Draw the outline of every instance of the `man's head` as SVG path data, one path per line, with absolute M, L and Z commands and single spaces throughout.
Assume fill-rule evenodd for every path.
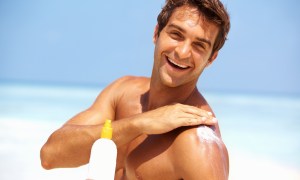
M 223 46 L 230 27 L 229 17 L 221 2 L 217 0 L 167 0 L 166 3 L 158 17 L 158 23 L 154 31 L 153 42 L 155 43 L 154 58 L 154 64 L 152 74 L 153 80 L 156 80 L 169 87 L 177 87 L 185 85 L 187 86 L 194 87 L 204 69 L 212 63 L 216 59 L 219 50 Z
M 215 24 L 219 27 L 219 32 L 213 47 L 212 54 L 222 48 L 227 38 L 227 35 L 229 31 L 230 27 L 230 21 L 229 16 L 227 12 L 222 3 L 218 0 L 166 0 L 166 4 L 165 4 L 157 18 L 158 24 L 158 28 L 157 35 L 158 37 L 161 31 L 167 24 L 172 14 L 176 8 L 183 6 L 188 6 L 195 7 L 203 17 L 202 18 Z

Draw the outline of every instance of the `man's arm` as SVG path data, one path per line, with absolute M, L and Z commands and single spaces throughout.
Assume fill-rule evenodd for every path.
M 49 169 L 61 167 L 76 167 L 87 163 L 89 159 L 90 153 L 91 148 L 94 142 L 100 137 L 102 126 L 106 118 L 114 120 L 115 118 L 115 103 L 120 95 L 120 86 L 126 81 L 126 78 L 121 78 L 110 85 L 101 92 L 91 107 L 75 116 L 67 122 L 60 128 L 53 133 L 50 136 L 45 144 L 42 148 L 40 153 L 42 166 L 46 169 Z M 133 132 L 134 128 L 130 127 L 131 123 L 125 122 L 118 122 L 119 126 L 125 126 L 121 129 L 131 129 L 132 133 L 135 133 L 135 137 L 138 133 Z M 114 138 L 118 131 L 118 126 L 114 125 L 117 122 L 113 122 L 114 129 Z M 130 133 L 124 132 L 120 132 L 126 134 L 125 138 L 131 139 Z M 117 88 L 119 91 L 116 91 Z
M 90 155 L 91 148 L 94 142 L 100 137 L 102 126 L 104 124 L 96 125 L 85 125 L 71 124 L 67 123 L 62 127 L 54 132 L 49 138 L 46 143 L 41 150 L 41 159 L 42 165 L 45 169 L 49 169 L 63 167 L 77 167 L 84 164 L 88 163 Z M 124 119 L 121 121 L 115 121 L 112 123 L 114 131 L 113 139 L 116 143 L 118 147 L 129 142 L 138 136 L 141 132 L 134 130 L 136 129 L 130 119 Z M 83 111 L 84 116 L 88 118 L 91 112 Z
M 128 143 L 141 134 L 161 134 L 172 130 L 181 126 L 189 126 L 203 124 L 215 124 L 211 116 L 208 112 L 192 106 L 177 104 L 163 107 L 123 119 L 119 119 L 115 122 L 115 110 L 119 99 L 126 91 L 134 86 L 132 83 L 132 77 L 125 77 L 116 81 L 102 91 L 92 106 L 88 109 L 80 113 L 70 120 L 59 129 L 54 132 L 48 139 L 44 146 L 42 147 L 40 156 L 42 165 L 45 169 L 49 169 L 61 167 L 76 167 L 88 163 L 90 155 L 90 151 L 93 144 L 100 136 L 102 126 L 106 118 L 113 120 L 113 140 L 116 144 L 119 147 Z M 169 121 L 170 117 L 175 121 Z
M 196 180 L 228 180 L 229 170 L 229 164 L 228 153 L 226 147 L 220 138 L 216 134 L 212 129 L 206 126 L 201 126 L 199 127 L 190 129 L 185 131 L 180 134 L 178 139 L 175 145 L 176 147 L 176 152 L 174 155 L 176 170 L 178 172 L 178 176 L 183 179 Z

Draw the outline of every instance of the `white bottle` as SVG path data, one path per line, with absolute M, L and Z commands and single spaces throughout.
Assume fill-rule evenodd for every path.
M 112 139 L 112 133 L 111 120 L 106 120 L 101 132 L 101 138 L 95 141 L 92 147 L 91 152 L 90 159 L 88 167 L 88 176 L 87 180 L 114 180 L 116 164 L 117 152 L 117 148 L 115 144 L 111 139 Z

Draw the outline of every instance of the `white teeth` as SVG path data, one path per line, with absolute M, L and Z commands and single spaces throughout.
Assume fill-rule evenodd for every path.
M 187 66 L 178 64 L 172 60 L 168 58 L 169 61 L 175 65 L 179 67 L 185 69 L 189 67 Z

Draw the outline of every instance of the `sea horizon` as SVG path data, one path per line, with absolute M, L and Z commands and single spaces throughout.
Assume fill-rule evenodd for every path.
M 298 139 L 300 138 L 300 100 L 299 96 L 281 95 L 280 96 L 267 94 L 230 93 L 204 90 L 202 92 L 208 101 L 218 118 L 223 140 L 228 148 L 231 166 L 230 173 L 230 180 L 249 179 L 299 179 L 300 175 L 300 143 Z M 37 173 L 40 180 L 41 179 L 65 177 L 65 179 L 83 179 L 86 171 L 85 166 L 78 169 L 63 169 L 51 171 L 42 170 L 39 160 L 39 150 L 50 134 L 56 129 L 73 116 L 89 107 L 104 87 L 105 86 L 69 85 L 42 83 L 6 82 L 0 81 L 0 158 L 1 162 L 0 169 L 0 179 L 34 179 Z M 259 176 L 255 176 L 255 172 L 264 173 Z M 250 168 L 253 174 L 249 175 Z

